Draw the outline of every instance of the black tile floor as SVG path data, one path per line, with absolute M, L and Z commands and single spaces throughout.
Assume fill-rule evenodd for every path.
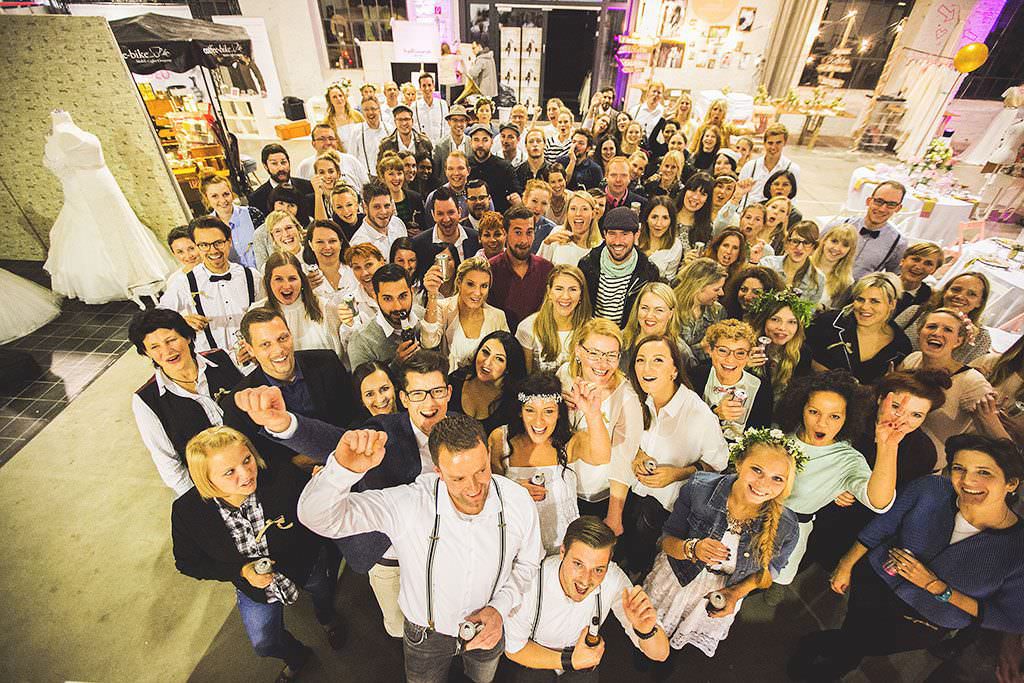
M 0 350 L 13 349 L 30 353 L 41 370 L 41 374 L 25 382 L 16 383 L 0 381 L 0 466 L 7 462 L 95 379 L 132 346 L 127 340 L 127 327 L 133 313 L 139 310 L 133 302 L 117 302 L 101 305 L 88 305 L 75 300 L 65 300 L 60 315 L 53 321 L 30 335 L 1 346 Z M 0 267 L 49 287 L 49 280 L 40 262 L 0 261 Z

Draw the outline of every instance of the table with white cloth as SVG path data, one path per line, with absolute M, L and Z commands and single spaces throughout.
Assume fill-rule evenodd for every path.
M 904 217 L 898 228 L 908 237 L 936 242 L 945 246 L 951 246 L 959 240 L 959 224 L 969 220 L 977 203 L 950 196 L 909 189 L 900 214 Z M 859 167 L 852 172 L 848 190 L 848 195 L 845 208 L 849 211 L 864 211 L 867 199 L 879 184 L 890 179 L 906 183 L 906 178 L 890 177 L 869 167 Z
M 1015 250 L 1010 247 L 1014 242 L 1000 238 L 993 238 L 963 245 L 958 258 L 943 275 L 940 286 L 963 272 L 981 272 L 989 279 L 991 291 L 981 322 L 988 327 L 1018 336 L 1024 324 L 1024 244 L 1020 244 L 1020 252 L 1012 261 L 1011 256 Z M 999 335 L 993 335 L 993 342 Z

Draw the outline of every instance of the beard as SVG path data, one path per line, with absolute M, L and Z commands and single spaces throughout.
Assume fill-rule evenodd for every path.
M 281 170 L 277 172 L 272 175 L 273 179 L 279 184 L 287 182 L 290 178 L 290 171 Z

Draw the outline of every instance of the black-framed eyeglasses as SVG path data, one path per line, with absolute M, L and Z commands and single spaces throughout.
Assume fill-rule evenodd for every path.
M 872 196 L 870 199 L 872 203 L 879 207 L 883 207 L 891 209 L 896 209 L 901 205 L 902 201 L 889 201 L 876 197 Z
M 426 390 L 415 390 L 405 392 L 410 402 L 417 403 L 424 401 L 429 393 L 431 398 L 438 400 L 445 398 L 447 396 L 449 388 L 446 384 L 445 386 L 436 387 Z
M 213 242 L 197 242 L 196 247 L 201 251 L 208 251 L 212 248 L 221 249 L 226 245 L 228 240 L 224 239 L 220 239 Z
M 807 240 L 800 238 L 787 238 L 788 243 L 794 246 L 814 246 L 815 242 Z

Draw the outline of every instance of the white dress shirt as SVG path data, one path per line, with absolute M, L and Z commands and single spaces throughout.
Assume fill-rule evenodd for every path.
M 397 216 L 393 216 L 384 233 L 381 232 L 364 218 L 363 222 L 353 235 L 350 241 L 351 246 L 363 243 L 370 243 L 378 249 L 386 262 L 389 258 L 391 245 L 397 239 L 408 236 L 408 232 L 403 222 Z
M 414 127 L 429 138 L 432 145 L 436 145 L 448 132 L 448 128 L 445 117 L 450 113 L 447 102 L 442 99 L 434 99 L 429 107 L 422 97 L 418 97 L 413 106 Z
M 408 622 L 428 627 L 427 588 L 428 550 L 437 512 L 440 521 L 430 580 L 435 631 L 450 636 L 457 637 L 458 625 L 469 614 L 485 606 L 494 607 L 506 622 L 536 574 L 543 553 L 536 508 L 525 488 L 499 475 L 493 475 L 482 511 L 474 516 L 457 511 L 437 474 L 421 474 L 412 484 L 353 493 L 350 488 L 364 476 L 347 470 L 331 456 L 326 465 L 306 486 L 298 502 L 298 519 L 314 532 L 332 539 L 379 530 L 390 537 L 401 567 L 399 605 Z M 505 558 L 499 567 L 502 534 L 499 527 L 499 513 L 503 509 L 504 520 Z M 497 588 L 491 597 L 496 575 Z M 501 501 L 494 489 L 500 488 Z
M 393 132 L 393 125 L 389 128 L 383 120 L 375 130 L 365 122 L 353 126 L 347 148 L 352 156 L 356 158 L 368 177 L 377 177 L 377 163 L 380 144 L 382 140 Z M 361 193 L 362 187 L 361 185 L 357 188 Z
M 181 496 L 193 487 L 186 464 L 180 459 L 164 427 L 157 416 L 138 394 L 132 394 L 132 408 L 142 440 L 149 451 L 159 474 L 164 483 L 175 492 L 176 497 Z M 215 400 L 210 395 L 209 385 L 205 373 L 208 366 L 217 367 L 217 364 L 200 354 L 195 354 L 198 373 L 195 393 L 189 392 L 171 380 L 158 367 L 155 372 L 155 380 L 159 395 L 169 392 L 177 396 L 194 400 L 200 405 L 211 425 L 218 426 L 223 425 L 223 412 Z
M 359 159 L 352 154 L 336 151 L 340 158 L 340 180 L 362 192 L 363 187 L 369 180 L 369 174 Z M 319 155 L 314 155 L 301 160 L 293 176 L 309 180 L 315 175 L 314 164 Z
M 239 331 L 241 319 L 252 303 L 264 296 L 261 276 L 257 271 L 250 269 L 254 283 L 254 299 L 250 301 L 243 266 L 232 262 L 227 272 L 232 278 L 228 281 L 210 282 L 212 274 L 203 263 L 192 270 L 196 277 L 199 298 L 205 315 L 209 320 L 209 328 L 216 346 L 231 353 L 236 345 L 235 333 Z M 183 315 L 194 315 L 198 313 L 186 277 L 171 281 L 160 300 L 159 306 L 176 311 Z M 204 330 L 196 333 L 195 351 L 211 350 Z
M 659 412 L 655 413 L 653 400 L 648 396 L 646 402 L 651 414 L 651 426 L 640 436 L 640 446 L 646 454 L 660 464 L 683 467 L 702 461 L 717 471 L 723 471 L 728 464 L 729 453 L 727 444 L 722 434 L 719 420 L 699 395 L 684 386 L 680 386 L 673 397 Z M 666 510 L 671 512 L 683 482 L 674 482 L 662 488 L 650 488 L 637 481 L 629 468 L 633 491 L 639 496 L 652 496 L 660 502 Z
M 289 304 L 279 304 L 287 326 L 292 335 L 295 351 L 315 349 L 332 350 L 341 357 L 342 349 L 339 333 L 340 322 L 336 307 L 323 297 L 315 295 L 321 308 L 322 319 L 318 322 L 310 318 L 301 299 Z M 266 306 L 269 299 L 262 299 L 254 303 L 250 310 Z
M 800 166 L 781 154 L 778 162 L 770 169 L 765 166 L 765 160 L 763 156 L 752 159 L 745 164 L 739 173 L 739 179 L 753 178 L 754 184 L 747 196 L 747 202 L 763 202 L 767 198 L 764 192 L 764 184 L 773 173 L 783 170 L 788 170 L 793 173 L 799 186 L 800 174 Z
M 664 104 L 658 104 L 653 110 L 648 108 L 646 102 L 641 102 L 633 112 L 632 118 L 643 126 L 645 138 L 649 138 L 657 124 L 664 114 Z
M 615 562 L 610 562 L 601 584 L 581 601 L 577 602 L 567 596 L 559 581 L 560 556 L 551 556 L 543 562 L 540 570 L 524 594 L 520 607 L 505 624 L 505 650 L 514 653 L 522 650 L 530 640 L 545 648 L 559 650 L 574 647 L 583 629 L 589 626 L 595 615 L 603 623 L 612 611 L 635 646 L 639 646 L 639 641 L 622 605 L 622 593 L 634 585 Z M 537 619 L 538 590 L 540 593 L 541 611 Z M 597 614 L 597 602 L 600 593 L 601 611 Z M 531 639 L 535 621 L 537 626 Z

